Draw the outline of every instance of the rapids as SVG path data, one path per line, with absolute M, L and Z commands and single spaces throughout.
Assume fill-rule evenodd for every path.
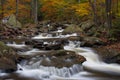
M 92 49 L 84 47 L 80 47 L 80 42 L 78 41 L 69 41 L 69 44 L 63 46 L 65 50 L 75 51 L 77 55 L 78 54 L 83 56 L 87 59 L 86 60 L 82 65 L 74 65 L 69 68 L 65 67 L 61 68 L 60 69 L 53 66 L 54 67 L 47 67 L 40 65 L 42 66 L 39 66 L 40 62 L 37 62 L 32 65 L 28 65 L 24 63 L 22 64 L 18 64 L 18 70 L 16 72 L 8 74 L 9 73 L 4 73 L 0 72 L 0 79 L 5 80 L 21 80 L 21 77 L 24 77 L 25 79 L 26 80 L 119 80 L 120 78 L 120 65 L 116 64 L 108 64 L 103 62 L 99 57 Z M 56 38 L 63 38 L 71 36 L 76 36 L 76 34 L 66 35 L 61 35 L 54 37 L 51 36 L 53 35 L 49 35 L 43 36 L 42 34 L 37 36 L 36 36 L 31 39 L 33 39 Z M 37 53 L 42 52 L 39 49 L 34 49 L 34 48 L 28 51 L 19 53 L 19 54 L 24 55 L 33 55 Z M 8 43 L 7 45 L 11 47 L 18 48 L 23 48 L 28 46 L 24 44 Z M 19 78 L 14 77 L 16 74 Z M 7 77 L 7 79 L 3 79 L 6 77 Z M 57 32 L 61 32 L 63 31 L 59 31 Z M 13 77 L 9 77 L 12 75 Z M 45 52 L 46 51 L 42 51 L 43 52 Z M 48 60 L 49 62 L 49 59 Z

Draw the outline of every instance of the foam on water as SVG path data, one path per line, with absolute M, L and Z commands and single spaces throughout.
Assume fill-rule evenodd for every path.
M 23 43 L 21 44 L 17 44 L 14 42 L 12 43 L 8 43 L 5 45 L 15 48 L 23 48 L 27 46 Z
M 23 52 L 19 52 L 19 54 L 24 55 L 34 55 L 38 53 L 45 53 L 49 51 L 47 51 L 36 49 L 32 48 L 34 49 L 32 49 L 29 51 Z
M 82 64 L 83 66 L 84 67 L 91 70 L 98 72 L 102 72 L 108 74 L 120 75 L 120 65 L 116 64 L 109 64 L 105 63 L 100 60 L 98 55 L 93 52 L 94 51 L 89 48 L 85 48 L 77 47 L 78 48 L 74 47 L 76 45 L 72 43 L 71 45 L 73 46 L 70 48 L 69 49 L 70 46 L 69 45 L 64 47 L 67 51 L 68 50 L 74 51 L 78 54 L 84 56 L 86 59 L 86 61 Z M 81 51 L 82 49 L 82 53 Z
M 61 34 L 54 37 L 50 34 L 47 34 L 45 37 L 41 32 L 41 34 L 31 38 L 34 39 L 49 39 L 53 38 L 51 39 L 56 38 L 65 38 L 73 36 L 77 36 L 77 34 L 76 33 L 64 35 Z
M 120 80 L 118 79 L 112 79 L 108 77 L 97 76 L 93 73 L 85 71 L 81 71 L 81 67 L 77 65 L 78 66 L 74 65 L 73 67 L 68 68 L 64 67 L 60 69 L 59 69 L 55 67 L 47 67 L 40 65 L 40 62 L 38 62 L 30 66 L 28 65 L 22 65 L 24 66 L 19 65 L 18 67 L 18 71 L 15 72 L 20 75 L 22 78 L 22 76 L 27 77 L 34 78 L 38 80 L 57 80 L 55 79 L 62 80 L 73 80 L 71 79 L 76 80 Z M 112 75 L 116 75 L 120 76 L 120 65 L 116 64 L 109 64 L 105 63 L 100 60 L 98 55 L 93 52 L 94 51 L 89 48 L 82 48 L 78 46 L 80 46 L 80 42 L 75 42 L 69 41 L 69 44 L 65 46 L 64 47 L 65 50 L 69 50 L 77 52 L 75 53 L 83 56 L 86 58 L 86 61 L 81 65 L 85 68 L 91 71 L 103 73 Z M 52 37 L 51 35 L 43 36 L 44 35 L 39 35 L 35 37 L 33 37 L 33 39 L 37 39 L 54 38 L 62 38 L 71 36 L 75 36 L 78 34 L 74 33 L 76 34 L 66 35 L 60 35 L 56 37 Z M 31 55 L 41 52 L 41 51 L 37 49 L 33 49 L 31 50 L 20 54 L 25 55 Z M 17 43 L 10 44 L 10 43 L 6 45 L 17 48 L 22 48 L 26 46 L 23 44 L 15 44 Z M 5 73 L 0 73 L 0 76 L 2 76 L 6 75 L 6 73 L 4 74 Z M 20 67 L 23 70 L 19 70 Z M 49 43 L 44 43 L 47 44 Z

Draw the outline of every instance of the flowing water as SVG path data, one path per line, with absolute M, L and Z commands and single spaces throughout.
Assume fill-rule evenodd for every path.
M 66 50 L 75 51 L 77 55 L 78 54 L 83 56 L 87 59 L 86 60 L 82 65 L 82 66 L 78 64 L 79 65 L 74 65 L 69 68 L 65 67 L 61 68 L 57 68 L 53 66 L 54 67 L 47 67 L 40 65 L 40 61 L 38 62 L 36 62 L 30 65 L 26 64 L 25 61 L 23 63 L 19 64 L 18 65 L 18 70 L 15 72 L 10 74 L 6 73 L 4 73 L 0 72 L 0 80 L 120 80 L 120 65 L 116 64 L 108 64 L 103 62 L 99 57 L 93 50 L 89 48 L 83 48 L 78 46 L 80 46 L 80 42 L 78 41 L 69 41 L 69 44 L 65 45 L 64 48 Z M 32 39 L 36 39 L 53 38 L 63 38 L 71 36 L 76 36 L 76 34 L 66 35 L 62 35 L 55 37 L 50 36 L 52 35 L 42 36 L 42 34 L 32 38 Z M 32 55 L 36 54 L 40 52 L 45 52 L 47 51 L 42 51 L 38 49 L 31 49 L 31 50 L 24 52 L 19 52 L 19 54 L 24 55 Z M 9 43 L 7 45 L 11 47 L 18 48 L 22 48 L 27 47 L 24 43 L 20 44 L 12 43 L 13 44 Z M 38 58 L 36 58 L 41 60 L 41 57 Z M 49 58 L 45 58 L 48 60 L 49 62 Z M 44 43 L 48 44 L 47 42 Z M 61 32 L 63 31 L 58 31 Z M 16 77 L 17 75 L 17 79 Z M 6 77 L 8 78 L 5 78 Z

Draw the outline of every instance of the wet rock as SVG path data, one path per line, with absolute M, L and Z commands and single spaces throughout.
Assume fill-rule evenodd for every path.
M 120 64 L 120 53 L 112 57 L 106 59 L 105 62 L 110 63 L 115 63 Z
M 103 45 L 103 43 L 99 38 L 93 37 L 84 37 L 81 43 L 81 47 L 94 47 L 98 46 Z
M 45 50 L 58 50 L 63 49 L 63 48 L 62 44 L 50 44 L 52 45 L 47 45 L 45 46 Z
M 0 60 L 0 69 L 4 72 L 8 72 L 6 73 L 12 72 L 17 70 L 17 68 L 16 64 L 13 60 L 6 57 L 1 57 Z
M 3 71 L 8 72 L 12 72 L 16 70 L 17 70 L 17 63 L 16 65 L 18 56 L 16 53 L 17 52 L 14 52 L 11 48 L 6 46 L 3 42 L 0 42 L 0 69 Z
M 28 63 L 27 61 L 28 65 L 32 66 L 37 65 L 39 67 L 41 65 L 49 67 L 50 66 L 54 66 L 58 68 L 66 67 L 70 67 L 74 65 L 75 64 L 82 64 L 86 59 L 82 56 L 75 54 L 75 52 L 64 50 L 53 50 L 53 51 L 46 53 L 42 53 L 35 56 L 34 57 L 34 58 L 29 59 Z
M 83 40 L 83 37 L 79 36 L 72 36 L 67 38 L 69 39 L 67 40 L 75 41 L 79 41 Z
M 97 53 L 101 56 L 100 57 L 104 62 L 109 63 L 116 63 L 120 64 L 120 52 L 117 51 L 112 49 L 108 49 L 104 47 L 97 47 L 99 48 L 94 48 L 96 52 Z

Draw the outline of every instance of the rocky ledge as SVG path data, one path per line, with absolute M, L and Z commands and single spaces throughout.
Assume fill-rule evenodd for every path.
M 43 65 L 44 66 L 50 67 L 48 66 L 54 66 L 58 68 L 66 67 L 70 67 L 74 65 L 75 64 L 82 64 L 86 59 L 82 56 L 75 54 L 75 52 L 64 50 L 56 50 L 58 51 L 52 50 L 54 51 L 51 51 L 47 53 L 40 53 L 36 55 L 35 54 L 33 58 L 33 54 L 32 57 L 28 60 L 27 65 L 31 65 L 30 66 L 37 64 L 35 63 L 41 63 L 37 66 Z
M 4 44 L 4 43 L 0 41 L 0 70 L 3 72 L 12 72 L 17 70 L 17 61 L 18 55 L 15 53 L 17 52 L 15 52 L 10 48 Z

